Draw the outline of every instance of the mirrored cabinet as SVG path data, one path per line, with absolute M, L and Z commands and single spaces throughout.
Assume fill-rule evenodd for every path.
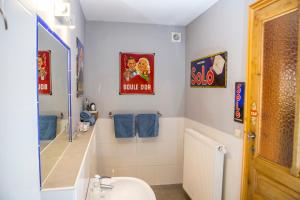
M 56 33 L 52 31 L 42 19 L 38 17 L 37 24 L 37 81 L 38 103 L 38 119 L 39 133 L 40 155 L 41 186 L 42 188 L 56 163 L 69 144 L 72 135 L 71 124 L 70 75 L 70 65 L 69 61 L 70 51 L 69 47 L 60 39 Z

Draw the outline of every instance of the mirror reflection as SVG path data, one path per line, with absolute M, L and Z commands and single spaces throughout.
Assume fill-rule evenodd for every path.
M 38 58 L 37 63 L 38 83 L 39 105 L 39 130 L 40 148 L 41 170 L 42 187 L 45 182 L 46 178 L 60 156 L 67 146 L 69 137 L 69 120 L 68 111 L 69 107 L 68 94 L 68 50 L 50 33 L 40 24 L 38 26 Z

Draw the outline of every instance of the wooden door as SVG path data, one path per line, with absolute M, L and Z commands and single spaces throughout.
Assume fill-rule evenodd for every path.
M 299 27 L 300 23 L 299 0 L 261 0 L 250 6 L 249 27 L 249 38 L 247 78 L 247 95 L 246 104 L 244 148 L 244 158 L 242 190 L 242 199 L 273 200 L 300 200 L 299 156 L 300 148 L 299 144 L 300 104 L 300 81 L 299 54 L 300 50 L 299 45 Z

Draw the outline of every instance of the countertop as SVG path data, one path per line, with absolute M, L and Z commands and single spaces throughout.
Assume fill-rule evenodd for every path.
M 42 186 L 42 190 L 57 189 L 62 188 L 66 189 L 67 188 L 74 188 L 75 186 L 78 174 L 83 163 L 82 162 L 87 152 L 88 147 L 91 141 L 92 137 L 94 133 L 94 126 L 91 126 L 87 132 L 77 134 L 75 140 L 69 143 L 65 150 L 62 154 L 60 158 L 57 162 Z

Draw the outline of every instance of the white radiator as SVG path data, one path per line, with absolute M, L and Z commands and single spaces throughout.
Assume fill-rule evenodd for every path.
M 186 129 L 184 139 L 184 166 L 183 183 L 183 187 L 192 200 L 222 200 L 223 165 L 224 167 L 224 155 L 226 151 L 224 146 L 196 131 L 192 129 Z

